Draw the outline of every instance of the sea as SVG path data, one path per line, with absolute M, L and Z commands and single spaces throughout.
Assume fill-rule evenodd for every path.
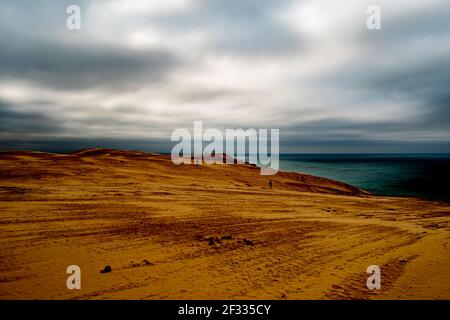
M 412 196 L 439 201 L 450 202 L 450 154 L 281 154 L 280 159 L 280 170 L 304 173 L 327 178 L 344 182 L 378 195 L 399 196 Z

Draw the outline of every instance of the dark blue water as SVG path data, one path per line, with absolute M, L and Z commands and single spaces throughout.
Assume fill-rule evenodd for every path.
M 280 156 L 280 170 L 301 172 L 345 182 L 376 194 L 398 196 L 413 196 L 450 202 L 450 154 L 328 154 L 285 154 Z

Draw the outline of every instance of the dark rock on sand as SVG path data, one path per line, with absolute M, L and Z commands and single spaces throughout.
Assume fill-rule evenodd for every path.
M 100 271 L 100 273 L 108 273 L 112 271 L 112 270 L 111 266 L 107 265 L 108 266 L 105 266 L 103 270 Z

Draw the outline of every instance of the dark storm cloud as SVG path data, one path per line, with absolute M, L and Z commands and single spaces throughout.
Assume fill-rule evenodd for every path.
M 159 50 L 140 52 L 135 52 L 113 47 L 90 48 L 68 47 L 49 42 L 45 43 L 40 42 L 20 45 L 1 43 L 3 48 L 0 52 L 0 78 L 7 78 L 23 79 L 55 88 L 74 89 L 112 87 L 126 89 L 138 85 L 142 82 L 162 81 L 167 73 L 177 64 L 177 59 L 169 53 Z
M 433 129 L 444 127 L 448 129 L 450 121 L 450 61 L 447 56 L 427 63 L 421 66 L 417 66 L 414 68 L 403 70 L 398 70 L 391 72 L 387 72 L 385 76 L 381 76 L 372 83 L 375 89 L 389 95 L 401 94 L 422 105 L 421 113 L 416 120 L 410 125 L 417 126 L 427 126 Z
M 282 131 L 286 138 L 293 137 L 311 139 L 315 138 L 319 140 L 329 139 L 334 141 L 339 139 L 348 140 L 360 140 L 364 141 L 374 139 L 380 139 L 381 137 L 387 141 L 392 139 L 400 141 L 400 135 L 405 140 L 418 139 L 428 128 L 432 132 L 438 128 L 432 126 L 434 122 L 429 121 L 425 116 L 425 119 L 420 118 L 406 121 L 401 119 L 394 119 L 379 121 L 362 120 L 358 121 L 353 120 L 351 121 L 344 118 L 331 118 L 315 121 L 311 121 L 283 127 Z M 448 123 L 446 127 L 442 126 L 442 129 L 447 129 Z
M 167 73 L 180 62 L 174 54 L 162 49 L 135 51 L 121 47 L 119 42 L 116 46 L 98 42 L 87 34 L 83 36 L 83 30 L 74 33 L 65 29 L 67 16 L 66 11 L 67 6 L 77 4 L 84 9 L 89 8 L 90 1 L 42 1 L 8 1 L 0 3 L 0 48 L 0 78 L 9 79 L 22 79 L 55 88 L 72 89 L 76 90 L 80 89 L 109 87 L 126 89 L 135 87 L 142 82 L 146 83 L 163 80 Z
M 371 105 L 390 103 L 394 106 L 401 103 L 410 106 L 393 118 L 387 117 L 381 121 L 369 119 L 326 119 L 297 126 L 299 130 L 306 127 L 312 132 L 328 132 L 331 140 L 335 135 L 354 133 L 354 138 L 375 136 L 379 133 L 390 134 L 393 139 L 411 134 L 415 138 L 434 136 L 445 137 L 446 144 L 450 145 L 450 45 L 450 3 L 441 3 L 410 12 L 405 5 L 403 13 L 394 17 L 389 16 L 389 7 L 384 10 L 389 18 L 383 19 L 383 30 L 375 32 L 364 29 L 359 32 L 356 39 L 363 53 L 359 58 L 344 64 L 331 73 L 317 77 L 313 81 L 317 86 L 340 88 L 343 92 L 348 91 L 354 94 L 343 100 L 351 102 L 358 101 L 358 106 Z M 418 145 L 418 150 L 424 147 Z
M 62 144 L 74 149 L 98 145 L 125 148 L 153 147 L 158 151 L 168 151 L 163 142 L 169 140 L 171 130 L 181 127 L 192 128 L 192 120 L 203 120 L 209 127 L 217 125 L 220 129 L 246 126 L 280 128 L 282 151 L 353 152 L 408 152 L 449 151 L 450 141 L 450 3 L 422 0 L 410 5 L 405 1 L 381 1 L 383 30 L 369 32 L 365 27 L 365 1 L 356 0 L 337 6 L 335 1 L 252 0 L 234 1 L 212 0 L 186 0 L 186 5 L 170 6 L 168 1 L 136 1 L 131 5 L 121 0 L 50 1 L 0 1 L 0 102 L 0 142 L 3 148 L 32 148 L 55 150 Z M 66 7 L 71 4 L 80 4 L 83 13 L 82 30 L 73 33 L 66 29 Z M 295 16 L 295 6 L 312 16 Z
M 364 92 L 361 100 L 371 101 L 379 99 L 390 100 L 394 102 L 408 101 L 411 106 L 411 114 L 416 113 L 416 117 L 406 122 L 402 119 L 389 119 L 398 122 L 396 126 L 398 132 L 409 128 L 414 129 L 435 130 L 440 128 L 448 130 L 450 121 L 450 65 L 450 49 L 446 54 L 436 55 L 431 58 L 423 57 L 424 61 L 416 62 L 384 66 L 372 62 L 364 63 L 358 62 L 347 65 L 329 79 L 322 82 L 328 85 L 344 88 L 354 88 Z M 380 126 L 378 130 L 385 130 L 385 126 Z M 376 127 L 372 126 L 366 128 L 376 130 Z M 413 107 L 418 105 L 420 109 Z M 352 127 L 351 122 L 347 126 Z M 411 51 L 411 56 L 415 55 Z
M 26 134 L 41 134 L 62 133 L 64 129 L 57 120 L 53 118 L 45 112 L 19 110 L 12 106 L 0 101 L 0 141 L 3 134 L 9 135 Z

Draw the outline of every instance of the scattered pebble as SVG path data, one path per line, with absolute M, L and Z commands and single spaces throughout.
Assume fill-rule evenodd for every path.
M 111 266 L 107 265 L 108 266 L 105 266 L 103 270 L 100 271 L 100 273 L 108 273 L 112 271 L 112 270 Z

